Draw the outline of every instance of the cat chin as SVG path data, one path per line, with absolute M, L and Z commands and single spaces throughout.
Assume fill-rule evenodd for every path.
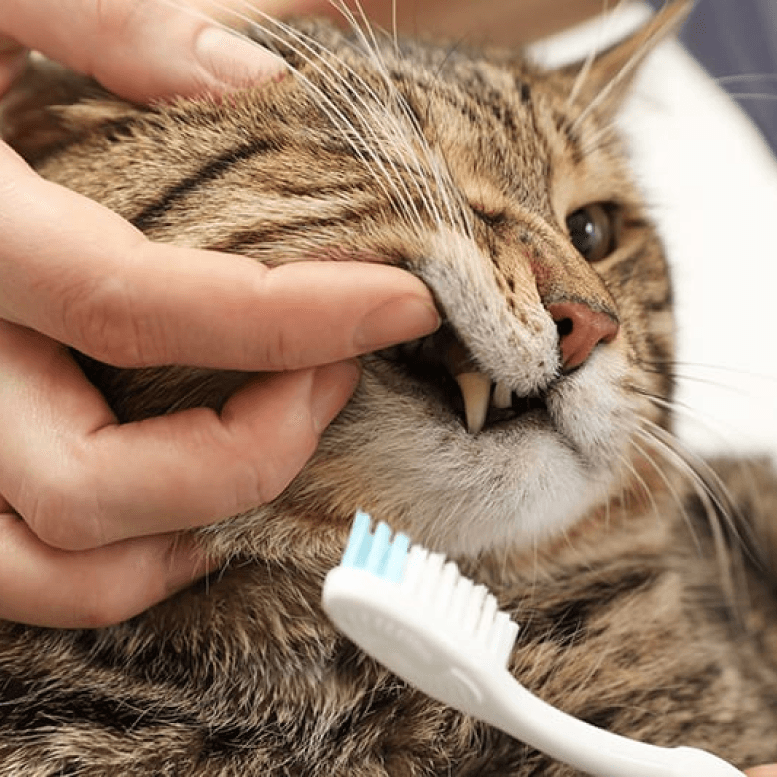
M 535 547 L 568 531 L 593 508 L 607 499 L 613 475 L 606 471 L 592 472 L 575 465 L 573 457 L 557 456 L 554 461 L 536 469 L 520 489 L 494 489 L 481 495 L 473 490 L 466 494 L 458 493 L 461 501 L 449 505 L 451 512 L 434 511 L 434 499 L 420 499 L 412 515 L 406 515 L 407 532 L 424 545 L 452 556 L 466 558 L 497 549 L 518 549 Z
M 558 408 L 528 413 L 516 422 L 496 426 L 476 435 L 468 434 L 460 419 L 436 406 L 434 399 L 390 383 L 390 391 L 379 375 L 366 369 L 357 395 L 324 436 L 318 453 L 285 494 L 290 503 L 322 505 L 325 513 L 347 522 L 358 507 L 432 549 L 458 556 L 473 556 L 496 547 L 530 547 L 565 531 L 609 496 L 629 439 L 626 419 L 617 420 L 613 408 L 623 404 L 622 391 L 601 391 L 602 373 L 614 380 L 618 354 L 604 355 L 580 372 L 555 399 Z

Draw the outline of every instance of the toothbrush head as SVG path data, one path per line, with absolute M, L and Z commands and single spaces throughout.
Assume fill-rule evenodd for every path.
M 341 564 L 327 575 L 323 593 L 324 608 L 337 627 L 354 642 L 398 675 L 435 698 L 474 714 L 481 701 L 477 685 L 469 679 L 482 662 L 505 668 L 519 628 L 506 613 L 500 612 L 495 599 L 484 586 L 476 585 L 460 573 L 455 563 L 410 542 L 404 534 L 393 535 L 386 524 L 380 523 L 373 532 L 370 516 L 360 512 L 356 516 Z

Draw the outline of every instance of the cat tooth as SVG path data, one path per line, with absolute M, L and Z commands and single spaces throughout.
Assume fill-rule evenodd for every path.
M 504 409 L 510 408 L 512 405 L 512 391 L 507 385 L 501 382 L 497 382 L 494 387 L 491 403 L 495 408 Z
M 469 433 L 474 435 L 480 432 L 484 426 L 489 406 L 491 389 L 491 379 L 482 373 L 476 372 L 464 372 L 454 376 L 460 388 L 464 402 L 467 426 Z

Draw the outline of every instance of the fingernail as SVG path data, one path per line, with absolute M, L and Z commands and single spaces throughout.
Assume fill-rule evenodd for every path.
M 286 72 L 287 66 L 281 58 L 260 45 L 252 43 L 219 27 L 207 27 L 197 38 L 195 49 L 200 64 L 222 83 L 232 87 L 242 87 L 271 80 Z
M 406 296 L 389 301 L 373 310 L 362 320 L 355 333 L 355 346 L 360 351 L 370 351 L 431 334 L 440 326 L 441 321 L 440 316 L 433 304 L 424 298 L 413 296 Z
M 354 361 L 345 361 L 316 368 L 311 391 L 311 415 L 316 433 L 320 434 L 338 414 L 351 396 L 359 381 L 361 373 L 358 363 Z

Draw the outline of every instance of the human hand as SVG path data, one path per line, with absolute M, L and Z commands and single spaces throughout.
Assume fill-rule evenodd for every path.
M 59 627 L 99 626 L 126 619 L 179 589 L 207 570 L 191 543 L 174 532 L 232 515 L 278 495 L 311 455 L 321 433 L 351 395 L 359 374 L 353 355 L 432 331 L 438 320 L 426 288 L 412 276 L 390 267 L 352 263 L 296 262 L 270 270 L 248 259 L 151 243 L 129 224 L 95 203 L 39 178 L 9 147 L 0 143 L 0 498 L 0 618 Z M 284 67 L 270 54 L 217 31 L 206 20 L 152 0 L 4 0 L 0 26 L 0 95 L 22 69 L 27 47 L 95 77 L 113 91 L 134 100 L 229 89 L 244 82 L 270 78 Z M 122 426 L 73 362 L 64 344 L 121 367 L 181 363 L 210 367 L 283 372 L 249 385 L 231 398 L 220 415 L 202 408 Z
M 777 777 L 777 765 L 771 765 L 769 766 L 762 766 L 747 770 L 744 772 L 749 777 Z

